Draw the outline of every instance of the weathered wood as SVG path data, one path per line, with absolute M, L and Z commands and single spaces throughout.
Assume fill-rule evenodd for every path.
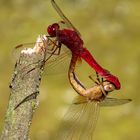
M 16 63 L 13 76 L 11 81 L 10 88 L 11 89 L 8 108 L 7 109 L 5 118 L 4 127 L 1 136 L 1 140 L 25 140 L 29 139 L 29 130 L 31 125 L 34 112 L 38 105 L 38 101 L 37 98 L 36 98 L 39 92 L 39 88 L 42 74 L 43 70 L 45 57 L 46 55 L 45 51 L 47 46 L 47 39 L 43 36 L 39 36 L 35 45 L 33 49 L 29 48 L 21 51 L 20 56 L 17 62 Z M 25 98 L 25 102 L 24 102 L 15 109 L 15 108 L 20 102 L 24 100 Z

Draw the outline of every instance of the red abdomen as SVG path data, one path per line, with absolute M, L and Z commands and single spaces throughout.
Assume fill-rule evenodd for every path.
M 121 85 L 118 78 L 110 73 L 110 72 L 105 69 L 98 64 L 94 58 L 86 48 L 84 48 L 83 53 L 81 53 L 80 57 L 86 61 L 99 75 L 103 77 L 108 81 L 114 84 L 116 88 L 116 89 L 120 89 L 121 87 Z

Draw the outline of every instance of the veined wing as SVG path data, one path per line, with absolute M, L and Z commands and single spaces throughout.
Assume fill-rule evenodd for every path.
M 68 110 L 65 116 L 64 115 L 64 119 L 60 125 L 58 132 L 57 139 L 58 140 L 92 140 L 92 136 L 95 128 L 99 113 L 99 106 L 98 102 L 85 102 L 87 103 L 79 104 L 72 104 Z
M 130 99 L 122 99 L 110 98 L 106 98 L 102 101 L 100 102 L 96 101 L 92 101 L 88 102 L 86 98 L 82 96 L 77 96 L 68 110 L 65 116 L 64 115 L 64 119 L 60 125 L 58 132 L 57 139 L 58 140 L 92 140 L 93 133 L 97 122 L 98 116 L 99 114 L 100 106 L 115 106 L 125 104 L 130 102 L 132 100 Z
M 51 45 L 48 45 L 46 49 L 46 59 L 50 59 L 46 61 L 45 65 L 44 69 L 45 67 L 44 75 L 54 74 L 67 73 L 68 70 L 71 57 L 71 52 L 67 48 L 62 46 L 62 48 L 59 55 L 57 53 L 56 55 L 57 51 L 52 55 L 51 51 L 52 47 Z M 19 60 L 18 59 L 22 50 L 25 49 L 32 48 L 36 45 L 40 43 L 42 43 L 37 41 L 38 42 L 28 43 L 21 44 L 15 47 L 13 51 L 13 56 L 11 56 L 15 58 L 15 60 Z M 28 69 L 28 65 L 26 69 L 26 67 L 23 69 L 27 70 Z M 41 62 L 37 62 L 35 63 L 39 63 Z
M 51 56 L 51 58 L 46 62 L 45 66 L 45 70 L 43 74 L 43 75 L 47 75 L 51 74 L 49 75 L 56 74 L 66 74 L 68 71 L 69 66 L 71 57 L 71 53 L 68 49 L 68 51 L 61 52 L 60 55 L 55 55 Z
M 110 98 L 108 97 L 106 98 L 101 102 L 100 103 L 99 102 L 100 106 L 106 107 L 104 106 L 108 107 L 112 106 L 116 106 L 128 103 L 133 100 L 129 99 L 124 99 Z
M 64 14 L 60 8 L 59 7 L 54 0 L 51 0 L 52 5 L 59 15 L 64 21 L 68 26 L 69 27 L 73 29 L 77 32 L 80 37 L 81 35 L 79 31 L 78 31 L 70 21 Z

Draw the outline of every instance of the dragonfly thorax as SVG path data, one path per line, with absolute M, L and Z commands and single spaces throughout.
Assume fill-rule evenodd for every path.
M 58 30 L 57 34 L 57 38 L 59 41 L 60 42 L 66 46 L 71 50 L 73 54 L 78 54 L 78 56 L 81 51 L 82 53 L 84 48 L 83 45 L 83 41 L 77 33 L 77 32 L 71 29 L 69 29 L 63 28 L 65 29 Z

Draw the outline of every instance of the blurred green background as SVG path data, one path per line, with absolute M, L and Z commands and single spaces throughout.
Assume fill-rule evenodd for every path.
M 118 76 L 120 79 L 122 86 L 121 90 L 112 93 L 112 97 L 125 98 L 129 98 L 133 99 L 133 102 L 122 106 L 114 107 L 102 108 L 96 129 L 94 133 L 94 138 L 97 140 L 140 140 L 140 93 L 139 89 L 140 83 L 140 78 L 139 74 L 140 70 L 140 25 L 140 0 L 70 0 L 57 0 L 57 2 L 63 11 L 72 22 L 80 31 L 86 47 L 90 50 L 99 63 Z M 2 130 L 6 108 L 8 103 L 9 93 L 8 85 L 9 85 L 14 66 L 14 59 L 12 55 L 12 52 L 15 46 L 22 43 L 34 42 L 39 34 L 46 34 L 46 30 L 47 26 L 62 19 L 60 18 L 53 8 L 49 0 L 0 0 L 0 49 L 1 47 L 0 56 L 0 131 Z M 39 97 L 40 101 L 40 105 L 35 114 L 31 128 L 30 137 L 33 140 L 47 140 L 55 130 L 72 100 L 75 92 L 68 82 L 67 71 L 63 74 L 49 74 L 43 77 L 40 89 L 40 93 Z M 80 67 L 78 67 L 78 76 L 87 86 L 93 83 L 86 77 L 93 72 L 85 63 Z

